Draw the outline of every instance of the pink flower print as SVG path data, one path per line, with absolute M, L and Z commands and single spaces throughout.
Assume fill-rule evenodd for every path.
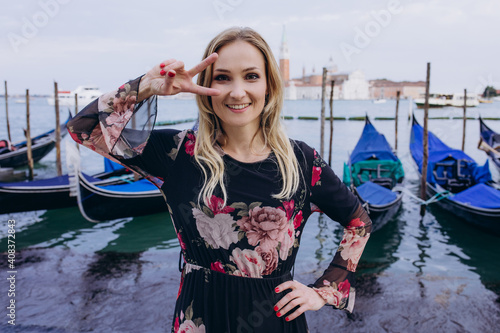
M 313 169 L 312 177 L 311 186 L 314 186 L 319 182 L 321 173 L 322 173 L 322 168 L 317 166 L 314 166 Z
M 360 217 L 355 219 L 351 220 L 347 226 L 348 229 L 354 228 L 358 228 L 366 225 L 365 224 L 365 223 L 361 221 Z
M 299 211 L 296 215 L 294 219 L 293 224 L 295 229 L 299 228 L 303 220 L 302 211 Z
M 180 324 L 179 321 L 179 317 L 176 317 L 174 324 L 174 332 L 177 333 L 178 333 Z
M 123 97 L 124 93 L 120 93 L 120 97 L 115 97 L 113 100 L 113 107 L 114 113 L 122 114 L 126 111 L 130 111 L 131 112 L 134 110 L 136 101 L 137 101 L 137 97 L 134 95 L 130 95 L 124 96 Z
M 194 150 L 195 146 L 196 138 L 193 133 L 187 133 L 188 140 L 186 140 L 185 145 L 185 150 L 188 155 L 193 156 L 194 154 Z
M 283 239 L 283 236 L 288 227 L 288 221 L 285 212 L 281 209 L 270 207 L 256 207 L 249 211 L 249 215 L 237 221 L 237 223 L 241 230 L 245 232 L 250 245 L 256 246 L 260 244 L 260 246 L 264 252 L 270 251 L 272 248 L 276 248 Z
M 317 212 L 322 213 L 322 211 L 318 206 L 313 203 L 310 204 L 311 213 Z
M 329 304 L 334 306 L 338 308 L 341 300 L 342 298 L 342 293 L 330 286 L 326 286 L 328 287 L 315 288 L 313 287 L 314 290 Z
M 343 293 L 342 294 L 342 298 L 346 298 L 349 296 L 350 288 L 351 287 L 349 282 L 346 278 L 346 280 L 340 283 L 339 282 L 338 288 L 339 292 Z
M 68 129 L 68 131 L 72 139 L 76 142 L 80 144 L 82 144 L 82 141 L 79 139 L 77 134 L 72 132 L 72 131 Z M 83 134 L 81 134 L 83 140 Z
M 178 231 L 177 235 L 180 245 L 180 246 L 182 250 L 186 250 L 186 248 L 187 248 L 185 243 L 184 242 L 180 233 Z
M 283 204 L 285 213 L 286 211 L 287 220 L 290 220 L 293 214 L 294 208 L 294 200 L 289 200 L 291 201 L 284 201 Z M 280 207 L 279 207 L 280 209 L 282 208 Z
M 113 112 L 106 117 L 106 124 L 109 125 L 113 125 L 120 129 L 120 132 L 122 128 L 123 129 L 131 117 L 132 117 L 133 113 L 132 111 L 129 111 L 120 113 L 116 112 Z
M 232 251 L 232 255 L 229 259 L 234 262 L 243 276 L 257 278 L 261 278 L 266 266 L 264 261 L 257 251 L 247 249 L 243 250 L 236 248 Z
M 223 207 L 224 201 L 224 200 L 213 195 L 212 196 L 208 203 L 208 208 L 212 211 L 214 215 L 221 214 L 221 213 L 225 214 L 233 212 L 235 209 L 231 207 L 227 206 Z
M 218 261 L 211 263 L 211 270 L 217 271 L 218 272 L 225 273 L 225 271 L 223 265 Z
M 180 295 L 182 288 L 184 280 L 184 274 L 182 274 L 181 277 L 180 285 L 179 288 L 177 298 L 178 299 Z M 178 317 L 177 319 L 177 325 L 178 323 Z
M 227 250 L 231 244 L 238 242 L 238 231 L 234 230 L 234 219 L 228 214 L 218 214 L 213 217 L 208 216 L 203 212 L 193 207 L 193 216 L 196 221 L 196 227 L 201 236 L 212 248 L 217 249 L 221 247 Z
M 289 223 L 288 222 L 287 227 L 288 227 L 284 233 L 282 238 L 280 241 L 281 243 L 279 253 L 280 257 L 282 260 L 286 260 L 288 256 L 289 252 L 289 250 L 293 247 L 295 239 L 294 227 L 293 224 Z
M 262 275 L 268 275 L 272 273 L 276 268 L 278 264 L 278 253 L 275 247 L 266 252 L 262 250 L 263 249 L 259 246 L 255 249 L 260 255 L 265 263 L 265 269 L 262 273 Z
M 205 328 L 204 324 L 199 325 L 201 326 L 196 326 L 196 324 L 191 320 L 186 320 L 180 325 L 178 330 L 177 333 L 205 333 Z
M 367 234 L 363 237 L 360 236 L 353 230 L 344 229 L 344 236 L 341 242 L 342 249 L 340 254 L 343 260 L 348 261 L 347 270 L 355 272 L 356 268 L 368 239 L 370 234 Z

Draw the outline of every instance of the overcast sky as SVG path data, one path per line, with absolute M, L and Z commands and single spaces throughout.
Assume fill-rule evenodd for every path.
M 32 94 L 52 94 L 54 79 L 58 82 L 60 90 L 72 90 L 82 84 L 95 84 L 105 91 L 113 89 L 130 79 L 137 77 L 164 59 L 175 58 L 183 60 L 189 68 L 199 61 L 206 45 L 219 31 L 232 26 L 250 26 L 262 34 L 278 58 L 283 28 L 285 24 L 291 58 L 290 63 L 292 77 L 301 76 L 303 65 L 309 74 L 314 66 L 318 73 L 332 56 L 340 71 L 362 70 L 368 79 L 385 78 L 393 80 L 425 80 L 426 62 L 431 62 L 431 92 L 482 91 L 486 85 L 496 85 L 500 90 L 500 52 L 497 37 L 500 30 L 500 1 L 496 0 L 413 0 L 354 0 L 282 1 L 264 0 L 195 0 L 191 1 L 145 0 L 140 1 L 114 0 L 46 0 L 26 1 L 3 1 L 0 17 L 0 80 L 8 80 L 9 93 L 24 93 L 28 87 Z

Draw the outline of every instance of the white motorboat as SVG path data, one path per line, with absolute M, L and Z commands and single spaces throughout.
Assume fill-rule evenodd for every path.
M 429 94 L 429 108 L 441 108 L 447 106 L 447 96 L 443 94 Z M 420 97 L 414 100 L 416 105 L 417 105 L 417 108 L 424 108 L 425 102 L 425 95 L 421 95 Z
M 451 99 L 447 99 L 447 102 L 449 106 L 459 107 L 463 107 L 464 105 L 464 94 L 462 93 L 456 93 L 452 95 Z M 466 104 L 467 107 L 475 107 L 479 105 L 479 101 L 476 95 L 467 95 L 467 99 Z
M 375 104 L 379 104 L 386 103 L 386 99 L 382 98 L 378 98 L 380 99 L 374 99 L 373 102 Z
M 78 86 L 75 90 L 71 91 L 58 91 L 59 106 L 75 106 L 75 93 L 78 97 L 78 106 L 82 107 L 87 105 L 99 97 L 103 94 L 97 87 L 93 86 Z M 55 97 L 51 97 L 47 99 L 49 105 L 55 105 Z

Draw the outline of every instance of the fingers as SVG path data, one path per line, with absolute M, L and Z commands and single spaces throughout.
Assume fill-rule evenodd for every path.
M 217 53 L 213 53 L 210 55 L 201 62 L 188 71 L 191 76 L 194 76 L 202 71 L 212 64 L 216 61 L 218 57 Z
M 316 296 L 318 296 L 316 292 L 310 288 L 296 281 L 288 281 L 281 284 L 276 288 L 276 292 L 280 293 L 288 289 L 293 290 L 287 294 L 275 305 L 274 309 L 278 317 L 286 316 L 284 320 L 290 321 L 296 318 L 308 310 L 317 310 L 324 305 L 324 300 L 318 301 Z M 291 314 L 289 312 L 295 309 Z
M 198 85 L 194 85 L 191 91 L 192 93 L 200 95 L 215 96 L 219 95 L 220 93 L 221 92 L 217 89 L 204 87 Z
M 175 61 L 174 59 L 174 62 L 167 65 L 162 69 L 167 72 L 167 73 L 172 70 L 177 71 L 178 71 L 184 68 L 184 62 L 180 61 Z
M 163 76 L 168 72 L 164 69 L 166 68 L 172 64 L 176 62 L 176 60 L 174 59 L 168 59 L 170 60 L 163 61 L 163 62 L 159 64 L 160 70 L 158 73 L 162 76 Z M 155 74 L 157 73 L 156 69 L 154 69 Z

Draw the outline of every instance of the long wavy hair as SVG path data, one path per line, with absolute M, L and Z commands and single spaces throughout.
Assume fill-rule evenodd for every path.
M 260 130 L 266 143 L 274 153 L 281 176 L 282 190 L 272 196 L 277 199 L 290 199 L 297 190 L 301 177 L 298 162 L 291 143 L 281 123 L 281 111 L 283 107 L 284 90 L 281 76 L 275 59 L 269 46 L 259 33 L 250 28 L 233 27 L 219 33 L 208 45 L 203 56 L 203 59 L 227 45 L 236 41 L 245 41 L 254 46 L 262 52 L 265 62 L 267 90 L 266 103 L 260 115 Z M 225 206 L 227 202 L 227 192 L 224 183 L 224 163 L 216 142 L 223 133 L 219 117 L 214 112 L 210 96 L 197 95 L 196 99 L 199 110 L 199 127 L 194 152 L 194 156 L 204 175 L 204 183 L 198 198 L 199 203 L 203 202 L 207 205 L 217 187 L 220 186 Z M 213 79 L 213 64 L 198 74 L 198 85 L 210 87 Z

